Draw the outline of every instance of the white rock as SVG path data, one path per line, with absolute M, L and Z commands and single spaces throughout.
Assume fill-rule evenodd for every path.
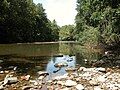
M 6 70 L 4 71 L 6 74 L 10 72 Z
M 59 81 L 56 83 L 63 86 L 65 83 L 63 81 Z
M 80 66 L 79 71 L 84 71 L 86 68 L 85 67 L 81 67 Z
M 78 84 L 77 86 L 76 84 L 76 89 L 79 90 L 84 90 L 84 86 L 80 84 Z
M 105 82 L 106 80 L 107 79 L 103 76 L 99 76 L 98 78 L 97 76 L 97 80 L 100 82 Z
M 96 68 L 84 68 L 83 71 L 88 72 L 98 72 L 94 69 Z
M 46 77 L 45 76 L 42 76 L 38 77 L 38 80 L 42 80 Z
M 100 68 L 96 68 L 96 70 L 103 72 L 107 71 L 106 70 L 105 68 L 99 67 Z
M 5 71 L 0 71 L 0 74 L 3 74 L 4 72 Z
M 99 86 L 95 86 L 94 89 L 95 90 L 102 90 Z
M 18 81 L 17 77 L 10 77 L 10 75 L 6 75 L 5 79 L 4 80 L 4 85 L 8 83 L 10 84 L 18 82 Z
M 45 71 L 38 71 L 37 74 L 38 72 L 39 76 L 44 75 L 49 75 L 49 73 Z
M 40 84 L 41 83 L 35 80 L 30 80 L 30 83 L 32 83 L 36 86 Z
M 62 88 L 64 89 L 60 89 L 63 90 L 71 90 L 68 88 Z
M 66 86 L 74 86 L 78 84 L 74 81 L 70 80 L 66 80 L 65 85 Z
M 16 83 L 18 81 L 17 77 L 8 77 L 10 78 L 6 78 L 8 79 L 8 83 L 12 84 L 10 83 Z
M 65 74 L 61 76 L 57 76 L 54 78 L 52 79 L 60 80 L 61 79 L 68 78 L 68 74 Z
M 91 80 L 88 82 L 92 85 L 98 85 L 98 81 L 94 80 Z
M 4 86 L 2 84 L 0 87 L 0 90 L 4 90 Z

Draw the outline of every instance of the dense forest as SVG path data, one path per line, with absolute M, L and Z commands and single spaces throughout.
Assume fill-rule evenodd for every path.
M 120 0 L 77 0 L 77 8 L 76 22 L 76 28 L 75 33 L 76 31 L 75 38 L 75 39 L 79 41 L 84 44 L 99 44 L 101 43 L 108 46 L 108 45 L 110 46 L 119 45 L 120 43 Z
M 18 43 L 31 42 L 49 41 L 55 41 L 59 39 L 58 34 L 59 36 L 59 28 L 56 23 L 56 21 L 51 22 L 50 19 L 49 21 L 45 12 L 45 10 L 42 5 L 43 4 L 37 4 L 37 5 L 33 3 L 33 0 L 0 0 L 0 43 L 15 43 L 20 42 Z
M 55 20 L 51 21 L 47 18 L 47 13 L 46 15 L 45 10 L 42 5 L 43 4 L 37 4 L 37 5 L 32 1 L 34 0 L 0 0 L 0 43 L 19 43 L 32 42 L 51 41 L 59 41 L 57 40 L 63 41 L 78 41 L 82 44 L 95 45 L 101 44 L 101 43 L 105 45 L 119 45 L 120 43 L 120 0 L 77 0 L 76 4 L 77 6 L 76 11 L 77 9 L 77 14 L 75 18 L 75 25 L 66 25 L 61 27 L 57 25 L 56 21 Z

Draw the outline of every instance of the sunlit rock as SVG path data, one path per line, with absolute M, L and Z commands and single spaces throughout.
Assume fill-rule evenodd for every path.
M 49 73 L 45 71 L 40 71 L 38 72 L 37 72 L 39 76 L 45 76 L 49 75 Z
M 21 76 L 21 80 L 29 80 L 30 79 L 30 75 L 25 75 L 27 76 Z
M 95 86 L 94 89 L 95 90 L 104 90 L 99 87 L 99 86 Z
M 63 86 L 65 83 L 64 81 L 59 81 L 56 83 Z
M 78 84 L 74 81 L 70 80 L 66 80 L 65 85 L 66 86 L 70 87 L 73 86 L 77 85 Z
M 13 70 L 16 71 L 17 69 L 17 67 L 14 67 Z
M 75 72 L 76 70 L 77 72 L 77 68 L 71 67 L 66 68 L 65 70 L 69 75 Z
M 65 74 L 61 76 L 57 76 L 52 79 L 56 80 L 67 79 L 68 78 L 68 74 Z
M 63 90 L 70 90 L 70 89 L 66 87 L 67 88 L 60 89 Z
M 40 76 L 39 78 L 38 76 L 38 80 L 43 80 L 44 78 L 44 76 Z
M 23 85 L 22 90 L 36 90 L 37 88 L 37 90 L 41 89 L 42 86 L 37 87 L 35 86 L 24 86 Z
M 103 83 L 103 82 L 107 81 L 106 80 L 105 76 L 98 76 L 97 79 L 98 81 Z
M 0 74 L 3 74 L 4 72 L 5 71 L 0 71 Z
M 106 72 L 106 69 L 101 67 L 95 69 L 99 71 L 102 72 Z
M 93 79 L 89 81 L 90 85 L 98 86 L 96 85 L 98 85 L 98 81 L 94 79 Z
M 0 85 L 0 90 L 4 90 L 4 86 L 2 85 Z
M 79 84 L 75 86 L 77 90 L 84 90 L 84 86 L 80 84 Z
M 10 77 L 9 75 L 5 75 L 7 76 L 4 78 L 4 85 L 8 84 L 17 83 L 18 81 L 17 77 Z
M 30 84 L 31 83 L 36 86 L 39 85 L 39 82 L 35 80 L 30 80 Z
M 6 70 L 4 71 L 6 74 L 10 72 L 11 71 Z
M 98 72 L 94 69 L 96 68 L 83 68 L 83 71 L 86 72 Z
M 84 71 L 86 68 L 85 67 L 81 67 L 80 66 L 79 71 Z

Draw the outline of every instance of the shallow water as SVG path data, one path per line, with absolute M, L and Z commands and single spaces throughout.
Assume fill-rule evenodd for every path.
M 67 68 L 68 67 L 75 67 L 76 64 L 80 64 L 82 66 L 86 66 L 84 59 L 91 60 L 99 60 L 101 56 L 101 53 L 99 52 L 94 52 L 90 50 L 84 49 L 86 48 L 82 46 L 77 43 L 71 43 L 67 42 L 69 43 L 52 43 L 28 44 L 4 44 L 0 45 L 0 62 L 1 70 L 13 70 L 15 66 L 16 68 L 17 66 L 16 72 L 18 75 L 29 74 L 33 76 L 34 77 L 38 71 L 42 70 L 46 71 L 50 73 L 51 77 L 54 77 L 54 75 L 57 75 L 66 73 L 65 68 L 67 67 L 63 67 L 59 69 L 54 66 L 57 63 L 64 62 L 68 64 Z

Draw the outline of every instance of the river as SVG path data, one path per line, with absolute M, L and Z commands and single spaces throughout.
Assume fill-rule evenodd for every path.
M 55 64 L 58 63 L 64 62 L 68 64 L 68 67 L 74 67 L 77 65 L 75 64 L 80 64 L 82 66 L 88 67 L 90 66 L 86 65 L 85 60 L 90 61 L 95 61 L 100 60 L 103 54 L 102 50 L 100 50 L 86 49 L 83 45 L 82 47 L 79 43 L 73 42 L 57 42 L 55 43 L 31 43 L 25 44 L 1 44 L 0 47 L 0 69 L 3 70 L 9 70 L 14 68 L 14 67 L 18 68 L 16 69 L 16 73 L 19 75 L 24 74 L 29 74 L 33 76 L 34 77 L 36 76 L 36 72 L 40 71 L 41 70 L 46 71 L 50 73 L 52 74 L 50 75 L 62 74 L 66 73 L 65 70 L 66 67 L 59 69 L 55 67 Z
M 60 70 L 57 70 L 59 69 L 53 66 L 57 63 L 64 62 L 68 64 L 68 66 L 76 67 L 75 66 L 76 64 L 80 64 L 82 66 L 86 66 L 85 62 L 84 61 L 85 59 L 90 60 L 99 60 L 101 53 L 100 52 L 96 52 L 86 49 L 83 45 L 82 47 L 79 43 L 71 42 L 57 42 L 55 43 L 41 43 L 17 44 L 1 44 L 0 47 L 0 66 L 2 70 L 8 70 L 14 68 L 12 67 L 17 67 L 17 71 L 15 71 L 19 74 L 29 74 L 34 75 L 37 71 L 42 70 L 46 71 L 52 74 L 64 74 L 65 72 L 65 67 Z

